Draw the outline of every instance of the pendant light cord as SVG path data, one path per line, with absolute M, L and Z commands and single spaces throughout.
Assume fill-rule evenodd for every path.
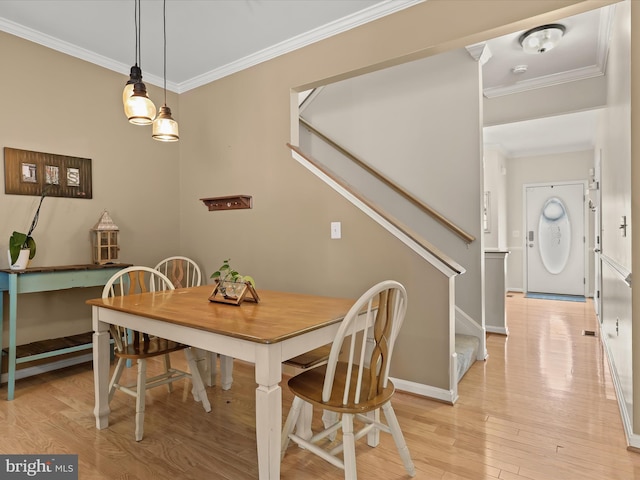
M 133 15 L 133 19 L 136 29 L 136 65 L 140 66 L 139 65 L 140 57 L 140 43 L 139 39 L 140 35 L 140 31 L 138 25 L 139 20 L 138 19 L 138 11 L 140 8 L 139 0 L 135 0 L 133 7 L 134 8 Z
M 136 65 L 139 65 L 142 71 L 142 59 L 141 50 L 142 40 L 140 37 L 143 35 L 141 34 L 142 28 L 142 11 L 141 0 L 136 0 L 136 11 L 135 15 L 136 23 Z
M 164 59 L 163 63 L 164 73 L 164 104 L 166 107 L 166 0 L 163 0 L 163 36 L 164 46 L 163 45 L 164 52 Z

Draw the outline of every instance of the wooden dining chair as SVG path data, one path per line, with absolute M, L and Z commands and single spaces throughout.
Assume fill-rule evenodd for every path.
M 196 286 L 200 286 L 202 281 L 202 275 L 201 270 L 196 262 L 187 257 L 181 256 L 173 256 L 164 259 L 155 266 L 155 269 L 159 271 L 169 278 L 173 284 L 175 288 L 184 288 Z M 214 352 L 205 351 L 198 349 L 194 349 L 194 353 L 200 374 L 204 382 L 208 386 L 212 386 L 216 384 L 216 362 L 218 355 Z M 233 357 L 219 354 L 221 383 L 221 387 L 224 391 L 230 389 L 233 382 Z
M 192 382 L 192 393 L 195 400 L 201 402 L 206 412 L 211 412 L 211 406 L 190 347 L 173 341 L 151 336 L 145 333 L 111 324 L 110 331 L 115 343 L 115 355 L 117 362 L 109 387 L 109 402 L 113 398 L 115 391 L 119 390 L 136 398 L 135 441 L 142 440 L 144 432 L 145 398 L 146 390 L 166 384 L 171 392 L 173 382 L 189 377 Z M 157 270 L 142 266 L 134 266 L 120 270 L 109 279 L 103 289 L 102 296 L 104 298 L 165 290 L 175 290 L 172 282 L 163 274 Z M 119 383 L 127 360 L 137 361 L 138 369 L 136 382 L 128 384 Z M 164 357 L 164 370 L 161 374 L 147 378 L 147 359 L 159 356 Z M 171 367 L 170 354 L 179 350 L 184 351 L 191 373 Z
M 291 367 L 296 374 L 302 373 L 308 369 L 326 365 L 328 361 L 331 349 L 331 343 L 317 348 L 282 362 L 285 366 Z M 312 404 L 305 402 L 302 407 L 297 419 L 295 430 L 296 433 L 303 438 L 308 438 L 312 436 L 311 427 L 313 408 Z M 335 423 L 338 418 L 338 414 L 328 410 L 323 410 L 322 421 L 327 428 Z M 335 438 L 335 432 L 328 437 L 333 441 Z
M 355 441 L 367 435 L 370 447 L 378 444 L 380 431 L 391 433 L 406 470 L 410 476 L 415 476 L 415 468 L 391 403 L 394 387 L 388 376 L 394 344 L 406 313 L 407 297 L 404 287 L 396 281 L 386 280 L 372 287 L 357 300 L 344 318 L 334 339 L 328 361 L 326 365 L 306 370 L 288 380 L 288 387 L 295 396 L 283 429 L 281 455 L 285 454 L 290 439 L 308 451 L 314 453 L 335 466 L 343 469 L 347 480 L 357 479 Z M 306 439 L 292 432 L 305 403 L 339 414 L 341 418 L 332 425 Z M 343 435 L 332 443 L 327 437 L 340 429 Z M 384 414 L 386 423 L 381 420 L 380 408 Z M 364 331 L 359 333 L 364 323 Z

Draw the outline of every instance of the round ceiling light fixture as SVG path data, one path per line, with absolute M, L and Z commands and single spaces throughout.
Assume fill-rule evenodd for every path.
M 546 52 L 554 48 L 563 36 L 566 30 L 565 26 L 561 24 L 548 24 L 533 28 L 523 33 L 519 38 L 519 42 L 522 47 L 524 52 L 530 54 L 538 54 Z

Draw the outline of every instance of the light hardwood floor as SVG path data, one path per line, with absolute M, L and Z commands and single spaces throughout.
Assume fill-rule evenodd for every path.
M 589 480 L 640 479 L 640 454 L 627 450 L 615 394 L 599 338 L 581 335 L 583 330 L 597 330 L 592 302 L 580 303 L 525 299 L 518 293 L 507 297 L 509 336 L 488 335 L 489 359 L 474 364 L 459 385 L 459 401 L 453 406 L 397 392 L 393 403 L 415 464 L 418 479 Z M 111 405 L 110 429 L 99 431 L 94 428 L 93 403 L 93 376 L 89 363 L 17 381 L 15 401 L 6 402 L 6 385 L 0 389 L 0 453 L 78 453 L 80 479 L 103 479 L 240 480 L 257 478 L 254 416 L 253 366 L 236 361 L 232 390 L 207 389 L 214 410 L 207 414 L 187 393 L 188 385 L 177 384 L 171 395 L 163 387 L 148 391 L 144 440 L 134 442 L 134 399 L 118 392 Z M 360 478 L 391 480 L 408 478 L 389 435 L 382 434 L 380 446 L 372 450 L 360 441 L 358 448 L 358 469 Z M 340 479 L 343 472 L 301 449 L 291 445 L 282 463 L 282 479 Z M 284 409 L 286 415 L 292 398 L 284 387 Z M 176 363 L 182 362 L 183 355 L 175 356 Z

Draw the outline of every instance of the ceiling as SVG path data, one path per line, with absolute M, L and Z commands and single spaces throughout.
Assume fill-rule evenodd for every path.
M 282 54 L 410 6 L 422 0 L 341 0 L 337 1 L 315 0 L 166 0 L 167 51 L 167 89 L 180 93 Z M 128 75 L 130 68 L 135 62 L 135 0 L 0 0 L 0 29 L 13 34 Z M 140 64 L 145 82 L 163 86 L 163 2 L 159 0 L 141 0 L 140 17 Z
M 542 54 L 534 55 L 524 53 L 518 40 L 523 31 L 486 41 L 491 57 L 483 66 L 483 84 L 485 97 L 494 98 L 546 86 L 554 85 L 604 75 L 605 71 L 614 7 L 605 7 L 557 21 L 566 27 L 566 32 L 556 48 Z M 593 149 L 596 136 L 598 110 L 591 110 L 557 116 L 488 127 L 484 127 L 484 143 L 498 146 L 509 158 L 541 155 Z M 526 73 L 513 73 L 512 68 L 521 65 L 527 65 Z
M 413 5 L 423 0 L 304 0 L 166 0 L 167 47 L 167 89 L 181 93 L 272 58 Z M 134 0 L 0 0 L 0 30 L 52 48 L 123 74 L 123 86 L 135 61 Z M 524 54 L 518 43 L 519 32 L 486 41 L 491 58 L 483 65 L 483 81 L 485 96 L 490 98 L 602 74 L 605 68 L 612 8 L 604 8 L 561 20 L 567 31 L 557 48 L 539 55 Z M 592 111 L 553 118 L 485 128 L 486 142 L 499 144 L 510 157 L 541 154 L 551 151 L 565 151 L 579 145 L 592 146 L 595 133 L 595 115 Z M 158 0 L 141 0 L 141 21 L 140 62 L 145 82 L 163 86 L 162 2 Z M 510 70 L 517 65 L 528 65 L 525 73 L 515 74 Z

